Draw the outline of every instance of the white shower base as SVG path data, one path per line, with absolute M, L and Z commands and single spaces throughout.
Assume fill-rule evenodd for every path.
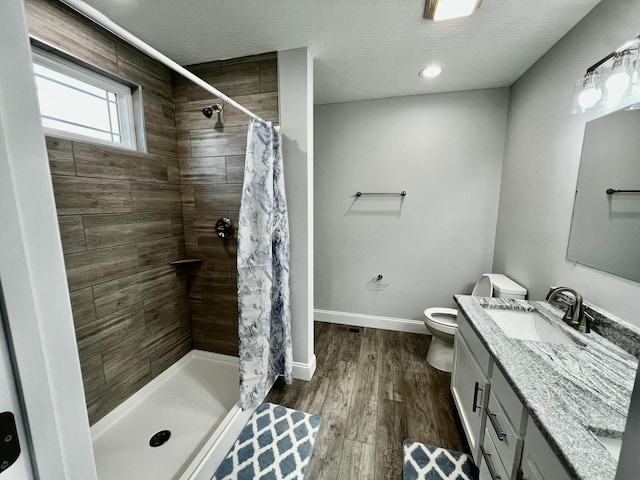
M 238 386 L 238 358 L 203 351 L 193 350 L 94 425 L 91 429 L 94 453 L 99 480 L 209 480 L 247 422 L 254 410 L 242 411 L 237 403 L 239 399 Z M 162 430 L 169 430 L 172 436 L 164 445 L 150 448 L 149 441 L 152 435 Z

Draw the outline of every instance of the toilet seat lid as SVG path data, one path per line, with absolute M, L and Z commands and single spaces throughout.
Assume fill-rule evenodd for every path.
M 424 315 L 432 322 L 451 327 L 457 327 L 457 316 L 458 312 L 456 309 L 440 307 L 434 307 L 432 308 L 428 308 L 424 311 Z
M 477 282 L 473 289 L 471 295 L 481 297 L 492 297 L 493 295 L 494 286 L 492 280 L 491 275 L 484 274 Z

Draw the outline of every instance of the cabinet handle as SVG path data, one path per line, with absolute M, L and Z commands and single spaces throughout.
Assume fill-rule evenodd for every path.
M 491 455 L 490 453 L 486 452 L 486 451 L 482 445 L 480 445 L 480 447 L 481 453 L 487 465 L 488 470 L 492 480 L 501 480 L 501 476 L 496 473 L 493 465 L 490 459 Z
M 487 405 L 486 411 L 489 419 L 497 436 L 499 440 L 500 441 L 504 441 L 505 437 L 506 439 L 506 434 L 500 426 L 497 419 L 497 415 L 489 410 L 488 406 Z
M 472 412 L 477 412 L 475 411 L 482 408 L 483 407 L 477 405 L 478 392 L 483 392 L 484 390 L 483 388 L 479 388 L 479 382 L 475 382 L 474 389 L 474 393 L 472 407 Z

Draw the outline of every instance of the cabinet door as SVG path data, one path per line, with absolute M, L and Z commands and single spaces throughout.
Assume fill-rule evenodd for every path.
M 458 413 L 474 460 L 478 462 L 480 455 L 480 447 L 485 427 L 485 407 L 489 393 L 489 381 L 473 356 L 462 335 L 458 333 L 455 338 L 454 359 L 454 370 L 452 376 L 451 390 Z
M 527 430 L 525 436 L 521 464 L 522 480 L 570 480 L 570 477 L 561 463 L 536 426 L 529 417 L 527 425 Z

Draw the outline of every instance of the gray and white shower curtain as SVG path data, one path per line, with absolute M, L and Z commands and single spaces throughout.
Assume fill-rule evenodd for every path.
M 249 125 L 243 190 L 239 217 L 237 265 L 238 271 L 238 316 L 240 368 L 240 404 L 243 409 L 257 406 L 265 397 L 269 383 L 278 375 L 284 375 L 287 384 L 292 382 L 292 358 L 289 271 L 290 248 L 286 198 L 285 193 L 280 128 L 268 122 L 253 120 Z

